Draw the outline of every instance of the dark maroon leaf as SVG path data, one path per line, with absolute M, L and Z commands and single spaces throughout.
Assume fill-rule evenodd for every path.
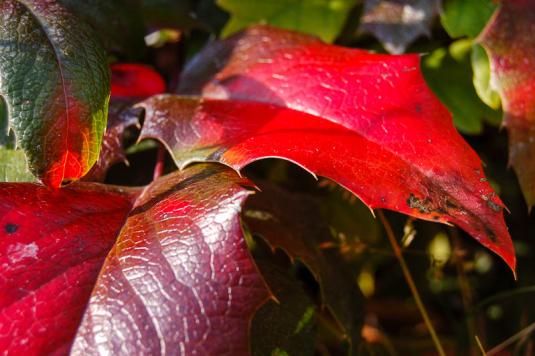
M 251 184 L 232 171 L 219 166 L 196 165 L 185 171 L 160 178 L 145 189 L 137 201 L 104 265 L 93 293 L 73 347 L 73 354 L 83 355 L 96 353 L 125 354 L 161 354 L 240 355 L 249 352 L 249 324 L 255 310 L 270 297 L 263 280 L 252 261 L 244 241 L 238 215 L 243 202 L 250 193 Z

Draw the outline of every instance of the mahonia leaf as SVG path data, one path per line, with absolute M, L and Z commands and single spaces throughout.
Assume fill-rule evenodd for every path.
M 396 54 L 403 53 L 409 44 L 422 35 L 429 36 L 433 19 L 438 13 L 440 6 L 440 0 L 366 0 L 360 26 L 360 30 L 372 33 L 383 45 L 388 52 Z
M 319 283 L 322 297 L 322 302 L 330 311 L 339 324 L 352 347 L 359 344 L 362 321 L 362 296 L 354 279 L 341 263 L 338 255 L 333 255 L 331 251 L 320 250 L 320 245 L 324 242 L 328 241 L 331 235 L 329 228 L 325 223 L 317 201 L 305 195 L 291 193 L 272 185 L 262 184 L 260 188 L 263 194 L 254 195 L 246 203 L 244 210 L 243 218 L 252 233 L 260 235 L 272 248 L 281 248 L 293 259 L 299 259 L 307 266 Z
M 134 98 L 139 99 L 162 93 L 166 91 L 166 84 L 160 74 L 150 67 L 142 64 L 130 63 L 119 63 L 111 66 L 112 77 L 111 78 L 111 96 L 115 99 Z
M 526 201 L 530 208 L 535 202 L 535 167 L 533 163 L 535 156 L 535 73 L 533 69 L 535 65 L 535 59 L 533 55 L 535 48 L 535 38 L 532 34 L 535 30 L 535 1 L 529 0 L 502 1 L 499 8 L 479 37 L 479 41 L 488 52 L 490 58 L 492 77 L 491 81 L 500 95 L 504 113 L 504 124 L 508 131 L 509 137 L 509 160 L 517 175 Z
M 254 24 L 264 23 L 279 27 L 315 35 L 327 42 L 333 42 L 338 36 L 342 30 L 350 11 L 356 4 L 357 0 L 335 0 L 301 1 L 292 0 L 266 1 L 218 0 L 216 3 L 231 14 L 231 18 L 222 32 L 222 36 L 226 37 Z
M 30 183 L 0 183 L 0 292 L 0 349 L 15 354 L 62 354 L 70 350 L 74 354 L 112 353 L 122 352 L 129 353 L 165 354 L 177 349 L 186 354 L 245 354 L 249 349 L 249 328 L 254 312 L 271 296 L 249 253 L 241 230 L 239 214 L 242 203 L 251 193 L 252 184 L 229 169 L 220 165 L 197 165 L 183 172 L 176 172 L 155 181 L 143 189 L 114 187 L 93 183 L 78 182 L 58 191 Z
M 453 128 L 451 115 L 427 87 L 420 71 L 418 55 L 390 56 L 324 44 L 314 38 L 288 31 L 260 26 L 226 40 L 214 42 L 193 58 L 181 77 L 180 93 L 201 94 L 203 99 L 166 96 L 152 97 L 140 105 L 146 109 L 145 122 L 140 138 L 158 138 L 170 149 L 178 166 L 182 167 L 191 161 L 218 161 L 238 169 L 261 158 L 276 157 L 292 161 L 314 173 L 332 179 L 352 192 L 371 208 L 386 208 L 427 220 L 456 224 L 504 259 L 513 271 L 515 267 L 514 249 L 503 218 L 502 203 L 486 180 L 480 158 Z
M 89 26 L 78 20 L 59 3 L 51 0 L 24 1 L 20 0 L 5 0 L 0 3 L 0 74 L 0 94 L 7 104 L 11 127 L 14 131 L 18 145 L 25 151 L 31 172 L 48 186 L 59 187 L 64 180 L 76 180 L 85 175 L 97 160 L 106 120 L 109 96 L 109 73 L 106 60 L 106 54 L 94 37 L 94 33 Z
M 480 100 L 474 88 L 471 76 L 471 67 L 469 55 L 472 48 L 471 40 L 460 40 L 453 43 L 449 49 L 443 48 L 439 48 L 423 58 L 422 65 L 422 71 L 429 86 L 453 114 L 453 120 L 455 125 L 461 132 L 469 134 L 476 134 L 481 133 L 484 122 L 497 125 L 501 122 L 501 113 L 491 109 Z
M 90 183 L 78 183 L 57 191 L 36 184 L 26 183 L 0 183 L 0 300 L 0 350 L 9 355 L 66 354 L 74 338 L 100 269 L 133 203 L 136 191 Z
M 441 22 L 444 28 L 452 38 L 456 38 L 466 36 L 474 38 L 478 35 L 485 26 L 489 18 L 491 17 L 497 6 L 493 0 L 449 0 L 444 2 L 443 6 L 443 10 L 440 14 Z
M 250 183 L 231 170 L 218 166 L 196 165 L 183 172 L 177 172 L 159 179 L 143 190 L 120 233 L 116 243 L 107 258 L 93 292 L 71 352 L 75 355 L 102 353 L 119 353 L 163 354 L 172 353 L 212 355 L 230 354 L 235 355 L 248 353 L 249 347 L 249 325 L 255 311 L 270 295 L 248 252 L 240 225 L 239 216 L 240 206 L 250 193 Z

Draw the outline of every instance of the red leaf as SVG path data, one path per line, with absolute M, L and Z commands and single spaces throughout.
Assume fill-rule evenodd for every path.
M 78 184 L 59 190 L 51 190 L 40 185 L 24 183 L 0 184 L 0 349 L 15 355 L 66 353 L 76 332 L 85 307 L 103 262 L 119 231 L 133 202 L 133 192 L 95 184 Z
M 255 311 L 268 297 L 267 289 L 251 259 L 243 238 L 239 218 L 240 206 L 251 191 L 243 189 L 251 184 L 228 169 L 198 165 L 180 173 L 175 173 L 159 179 L 146 188 L 138 200 L 107 259 L 96 286 L 73 348 L 73 353 L 90 354 L 101 352 L 135 354 L 167 354 L 173 350 L 185 354 L 217 355 L 224 354 L 238 355 L 247 353 L 249 345 L 248 338 L 250 320 Z
M 142 64 L 124 63 L 111 65 L 112 76 L 111 81 L 111 94 L 112 98 L 131 98 L 136 97 L 140 98 L 147 97 L 165 92 L 166 88 L 165 82 L 159 74 L 150 67 Z
M 485 246 L 500 255 L 514 271 L 515 267 L 514 249 L 503 219 L 502 204 L 484 177 L 480 159 L 455 130 L 449 113 L 427 87 L 419 69 L 419 57 L 415 55 L 396 56 L 373 54 L 363 51 L 328 45 L 308 36 L 261 26 L 229 39 L 211 44 L 192 60 L 182 77 L 181 93 L 201 93 L 204 97 L 230 100 L 196 100 L 165 96 L 148 99 L 142 106 L 146 109 L 146 117 L 141 136 L 161 139 L 172 151 L 178 165 L 182 167 L 192 160 L 219 161 L 238 169 L 260 158 L 278 157 L 290 160 L 317 174 L 331 178 L 354 193 L 371 208 L 386 208 L 427 220 L 454 223 L 468 232 Z
M 509 133 L 509 159 L 518 177 L 524 196 L 529 207 L 535 205 L 535 166 L 532 161 L 535 156 L 535 69 L 535 59 L 534 55 L 535 47 L 535 0 L 511 0 L 501 2 L 500 7 L 491 19 L 479 38 L 479 42 L 487 49 L 491 62 L 492 78 L 502 99 L 504 114 L 504 124 L 507 128 Z

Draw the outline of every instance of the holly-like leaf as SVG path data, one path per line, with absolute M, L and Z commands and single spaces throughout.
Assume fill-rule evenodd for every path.
M 495 89 L 491 80 L 491 71 L 489 58 L 484 48 L 477 44 L 473 44 L 471 55 L 471 60 L 473 72 L 473 85 L 479 97 L 485 104 L 494 109 L 499 109 L 501 105 L 500 95 Z
M 362 319 L 362 296 L 355 281 L 340 262 L 340 255 L 333 255 L 331 251 L 320 250 L 320 245 L 330 239 L 330 232 L 321 213 L 317 201 L 307 196 L 288 192 L 272 185 L 263 184 L 259 186 L 263 194 L 255 195 L 248 200 L 244 209 L 243 219 L 253 234 L 259 234 L 272 248 L 281 248 L 293 259 L 299 259 L 307 266 L 318 282 L 321 292 L 323 305 L 327 307 L 338 322 L 350 344 L 354 346 L 359 344 Z
M 524 196 L 529 207 L 535 205 L 535 168 L 533 164 L 535 157 L 535 69 L 535 58 L 533 54 L 535 50 L 535 37 L 531 35 L 535 30 L 535 1 L 529 0 L 513 0 L 501 2 L 500 6 L 480 36 L 479 41 L 488 52 L 491 63 L 492 81 L 501 98 L 504 114 L 504 124 L 509 134 L 509 159 L 518 177 Z
M 94 184 L 82 183 L 56 191 L 36 184 L 24 183 L 1 183 L 0 189 L 0 348 L 4 353 L 20 355 L 41 354 L 64 354 L 68 352 L 101 267 L 133 203 L 135 191 Z
M 218 0 L 217 4 L 230 13 L 232 17 L 221 33 L 225 37 L 240 31 L 251 25 L 262 23 L 315 35 L 327 42 L 333 42 L 341 32 L 351 9 L 356 5 L 357 0 L 327 0 L 311 1 L 289 0 L 267 1 L 219 0 Z
M 330 178 L 350 190 L 372 209 L 386 208 L 427 220 L 456 224 L 505 260 L 514 270 L 515 258 L 512 243 L 503 219 L 502 203 L 486 180 L 479 157 L 454 129 L 450 114 L 427 87 L 419 69 L 419 57 L 415 55 L 393 56 L 376 54 L 324 44 L 314 38 L 268 27 L 256 27 L 238 36 L 211 44 L 192 60 L 181 77 L 181 93 L 204 95 L 204 100 L 166 96 L 153 97 L 141 105 L 146 109 L 145 123 L 140 136 L 161 139 L 170 149 L 179 168 L 191 161 L 218 161 L 238 169 L 260 158 L 277 157 L 296 162 L 313 173 Z M 207 98 L 219 98 L 228 100 L 211 100 Z
M 480 100 L 474 88 L 471 76 L 470 52 L 472 48 L 472 44 L 470 40 L 460 40 L 453 43 L 449 49 L 444 48 L 440 48 L 434 51 L 423 59 L 422 68 L 426 81 L 433 91 L 442 101 L 452 113 L 455 126 L 464 133 L 471 134 L 481 133 L 484 121 L 485 122 L 495 125 L 499 124 L 501 120 L 501 112 L 491 109 Z
M 249 349 L 249 323 L 255 311 L 269 296 L 262 278 L 251 260 L 240 226 L 239 213 L 242 203 L 249 194 L 250 183 L 232 171 L 222 167 L 197 165 L 181 173 L 177 172 L 159 179 L 146 188 L 138 199 L 102 269 L 71 352 L 77 356 L 99 352 L 118 353 L 168 354 L 172 350 L 186 354 L 218 355 L 223 354 L 246 354 Z
M 76 180 L 86 174 L 97 159 L 106 122 L 109 93 L 109 75 L 105 53 L 94 37 L 93 31 L 64 8 L 59 2 L 42 0 L 35 1 L 5 0 L 0 3 L 0 93 L 6 102 L 9 111 L 10 127 L 14 130 L 18 145 L 23 148 L 27 156 L 30 170 L 47 185 L 58 188 L 64 180 Z
M 408 45 L 421 35 L 429 36 L 433 19 L 438 13 L 440 6 L 440 0 L 366 0 L 360 26 L 360 30 L 372 33 L 383 45 L 388 52 L 397 54 L 404 52 Z
M 452 38 L 456 38 L 466 36 L 473 38 L 477 36 L 485 26 L 487 22 L 497 7 L 496 2 L 492 0 L 446 0 L 443 5 L 443 10 L 440 14 L 441 22 L 444 28 Z

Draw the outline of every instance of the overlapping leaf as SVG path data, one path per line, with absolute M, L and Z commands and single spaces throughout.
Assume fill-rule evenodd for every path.
M 145 189 L 137 201 L 104 265 L 93 293 L 72 350 L 74 356 L 98 352 L 121 353 L 166 354 L 174 350 L 184 354 L 245 354 L 249 348 L 248 339 L 249 323 L 255 311 L 269 296 L 262 279 L 251 259 L 243 238 L 238 215 L 241 205 L 250 192 L 244 188 L 250 184 L 230 170 L 220 167 L 199 165 L 182 172 L 160 178 Z
M 532 34 L 535 30 L 535 1 L 529 0 L 502 1 L 499 8 L 478 39 L 487 50 L 491 61 L 492 81 L 501 97 L 504 114 L 504 125 L 508 128 L 509 138 L 509 159 L 517 175 L 528 206 L 535 204 L 535 167 L 533 163 L 535 156 L 535 73 L 533 69 L 535 65 L 535 38 Z
M 163 354 L 180 350 L 184 353 L 217 354 L 243 354 L 249 350 L 249 325 L 255 311 L 267 300 L 269 293 L 248 252 L 239 221 L 239 213 L 242 203 L 251 192 L 251 183 L 226 167 L 198 165 L 183 172 L 178 172 L 161 178 L 144 189 L 123 189 L 92 183 L 78 183 L 60 190 L 53 190 L 34 184 L 7 183 L 0 185 L 0 288 L 0 348 L 15 354 L 67 352 L 78 328 L 78 333 L 72 349 L 73 354 L 112 352 Z
M 71 344 L 101 267 L 132 205 L 135 192 L 112 187 L 85 183 L 55 191 L 36 184 L 26 183 L 1 183 L 0 191 L 0 348 L 4 353 L 16 355 L 66 353 Z
M 216 160 L 238 169 L 251 162 L 265 157 L 280 157 L 297 163 L 314 173 L 331 178 L 354 193 L 371 208 L 386 208 L 424 219 L 456 224 L 503 258 L 513 270 L 515 263 L 513 247 L 503 219 L 502 204 L 486 180 L 479 157 L 463 140 L 453 127 L 450 114 L 428 89 L 419 70 L 419 58 L 415 55 L 395 56 L 381 55 L 324 44 L 313 38 L 291 32 L 264 27 L 257 27 L 232 38 L 211 44 L 194 58 L 182 75 L 180 92 L 191 94 L 202 94 L 206 99 L 166 96 L 154 97 L 142 104 L 147 113 L 141 136 L 158 138 L 170 148 L 179 167 L 193 160 Z
M 364 13 L 361 20 L 361 29 L 375 35 L 389 53 L 403 53 L 408 45 L 418 37 L 422 35 L 430 36 L 430 29 L 432 22 L 440 7 L 440 0 L 365 0 Z
M 26 152 L 30 170 L 47 185 L 57 187 L 65 180 L 76 180 L 83 176 L 97 160 L 106 120 L 109 94 L 109 76 L 105 52 L 94 37 L 93 31 L 69 12 L 58 2 L 41 0 L 37 1 L 5 0 L 0 3 L 0 94 L 7 103 L 10 121 L 10 127 L 14 130 L 18 145 Z

